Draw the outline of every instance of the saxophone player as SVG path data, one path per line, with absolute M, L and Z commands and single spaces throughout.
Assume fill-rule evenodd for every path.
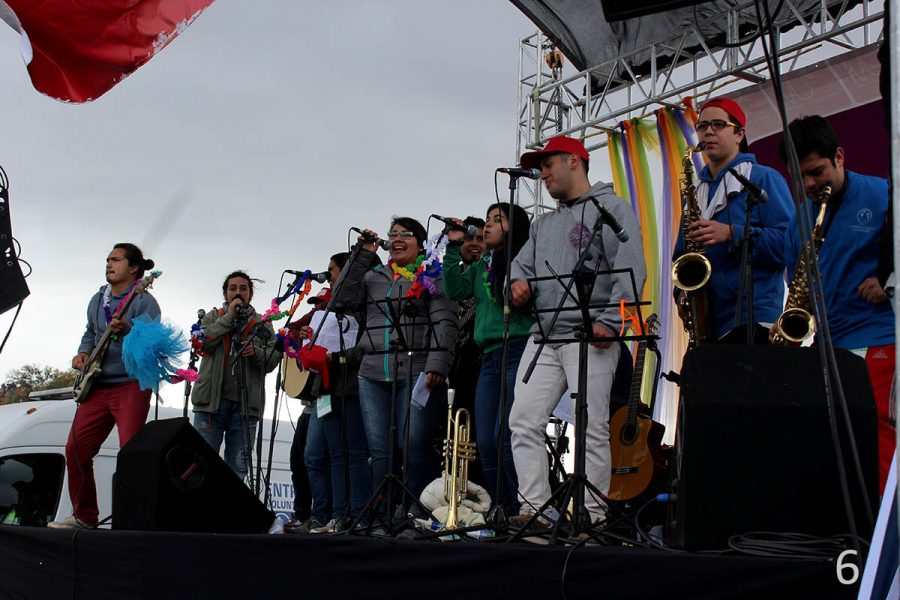
M 890 416 L 890 400 L 895 361 L 894 315 L 888 295 L 879 282 L 877 272 L 880 239 L 887 222 L 888 186 L 886 179 L 859 174 L 846 169 L 844 152 L 832 127 L 822 116 L 809 116 L 791 121 L 789 128 L 796 150 L 807 198 L 802 208 L 810 214 L 817 210 L 824 186 L 830 185 L 833 190 L 827 204 L 822 225 L 822 242 L 817 261 L 822 280 L 824 301 L 830 332 L 834 346 L 848 349 L 865 358 L 877 405 L 880 485 L 883 490 L 895 445 L 895 417 Z M 788 226 L 785 249 L 785 260 L 790 267 L 798 260 L 800 245 L 796 214 Z M 786 162 L 786 147 L 782 139 L 778 147 L 779 157 Z
M 785 267 L 783 253 L 785 232 L 793 207 L 785 180 L 775 170 L 757 163 L 754 155 L 748 153 L 745 114 L 736 101 L 726 98 L 716 98 L 702 104 L 696 128 L 708 164 L 699 172 L 696 191 L 701 217 L 680 230 L 673 253 L 673 261 L 684 253 L 684 235 L 702 246 L 711 264 L 711 273 L 707 288 L 709 341 L 742 343 L 746 338 L 747 306 L 742 306 L 740 323 L 736 321 L 741 271 L 741 252 L 740 243 L 744 228 L 748 194 L 739 180 L 729 171 L 734 170 L 767 193 L 769 200 L 752 207 L 750 217 L 752 241 L 753 302 L 754 326 L 758 331 L 757 340 L 765 343 L 768 328 L 781 313 L 784 290 L 783 272 Z

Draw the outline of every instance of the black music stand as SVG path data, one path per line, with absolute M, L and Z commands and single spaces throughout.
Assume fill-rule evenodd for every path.
M 372 535 L 376 520 L 392 536 L 403 529 L 412 519 L 403 516 L 410 498 L 423 514 L 434 520 L 433 515 L 407 486 L 409 445 L 413 387 L 412 369 L 413 357 L 416 352 L 428 352 L 446 350 L 440 347 L 414 347 L 410 345 L 404 332 L 404 328 L 428 326 L 431 332 L 431 338 L 436 339 L 433 321 L 415 320 L 403 323 L 401 319 L 416 310 L 411 298 L 402 297 L 370 301 L 380 307 L 387 320 L 387 324 L 379 327 L 367 327 L 365 334 L 371 336 L 372 331 L 383 331 L 396 332 L 396 339 L 391 340 L 389 349 L 373 352 L 380 355 L 392 354 L 394 363 L 394 375 L 392 386 L 389 426 L 388 468 L 386 474 L 346 533 Z M 408 355 L 406 375 L 406 412 L 403 427 L 404 438 L 401 467 L 402 477 L 394 471 L 394 451 L 398 430 L 396 404 L 399 355 L 404 352 Z M 398 508 L 399 516 L 394 513 L 393 502 L 396 487 L 402 495 Z M 383 498 L 386 503 L 386 515 L 382 516 L 379 506 Z M 401 306 L 399 311 L 395 305 L 395 301 Z
M 617 308 L 620 303 L 601 303 L 592 305 L 590 301 L 597 276 L 626 273 L 630 276 L 633 299 L 640 297 L 632 268 L 600 271 L 600 256 L 592 257 L 594 241 L 600 234 L 603 226 L 603 219 L 598 217 L 571 273 L 561 276 L 555 272 L 549 262 L 544 264 L 553 275 L 529 279 L 529 284 L 542 281 L 555 280 L 564 289 L 557 306 L 551 309 L 536 309 L 536 314 L 552 313 L 551 321 L 545 332 L 539 318 L 540 339 L 536 341 L 540 346 L 527 370 L 523 381 L 528 381 L 544 346 L 550 344 L 579 342 L 579 357 L 575 417 L 575 463 L 573 472 L 567 475 L 564 482 L 536 512 L 522 528 L 510 537 L 509 541 L 517 541 L 523 538 L 547 533 L 535 531 L 533 527 L 538 518 L 546 518 L 545 512 L 553 505 L 559 506 L 561 517 L 571 500 L 573 507 L 567 528 L 570 534 L 575 535 L 592 530 L 592 524 L 584 504 L 584 496 L 586 488 L 602 501 L 606 501 L 606 496 L 587 480 L 585 464 L 587 419 L 587 370 L 588 344 L 600 341 L 613 343 L 624 340 L 646 339 L 647 336 L 617 336 L 601 339 L 594 336 L 590 309 Z M 574 337 L 554 338 L 550 337 L 557 319 L 563 312 L 580 311 L 582 323 L 574 332 Z M 559 538 L 564 518 L 557 518 L 550 532 L 550 541 L 555 543 Z M 650 302 L 635 301 L 624 303 L 635 308 L 641 327 L 641 332 L 646 333 L 640 307 Z M 584 263 L 594 258 L 594 268 L 587 268 Z M 575 302 L 575 306 L 565 307 L 568 298 Z M 570 292 L 574 284 L 577 297 Z

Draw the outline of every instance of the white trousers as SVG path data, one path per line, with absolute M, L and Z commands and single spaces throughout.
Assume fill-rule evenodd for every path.
M 535 512 L 550 496 L 548 457 L 544 437 L 551 414 L 567 389 L 577 392 L 578 374 L 578 343 L 556 346 L 546 345 L 527 384 L 522 383 L 522 379 L 538 347 L 531 338 L 519 364 L 516 382 L 514 400 L 509 420 L 513 456 L 522 498 L 522 512 Z M 588 422 L 586 434 L 586 475 L 589 481 L 605 495 L 608 490 L 611 472 L 609 437 L 609 401 L 612 382 L 620 352 L 620 345 L 614 342 L 610 348 L 604 349 L 589 346 L 587 365 L 587 404 Z M 593 520 L 604 517 L 606 504 L 589 492 L 585 496 L 585 505 Z

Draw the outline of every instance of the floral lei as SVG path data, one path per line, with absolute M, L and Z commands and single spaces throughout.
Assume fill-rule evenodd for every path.
M 442 263 L 440 259 L 444 252 L 448 241 L 445 235 L 439 234 L 427 241 L 425 245 L 425 255 L 418 257 L 415 263 L 415 271 L 411 272 L 408 268 L 399 266 L 394 262 L 390 260 L 390 266 L 396 277 L 401 276 L 414 283 L 404 296 L 408 297 L 419 298 L 426 290 L 432 294 L 437 292 L 434 281 L 440 274 L 442 270 Z
M 310 270 L 306 270 L 292 287 L 290 291 L 283 296 L 274 298 L 271 302 L 270 308 L 262 315 L 261 322 L 278 320 L 286 316 L 291 317 L 310 292 L 312 283 Z M 275 344 L 281 344 L 288 358 L 299 358 L 300 341 L 295 338 L 292 332 L 281 327 L 276 335 Z M 286 311 L 281 311 L 279 306 L 284 300 L 294 294 L 298 295 L 290 309 Z

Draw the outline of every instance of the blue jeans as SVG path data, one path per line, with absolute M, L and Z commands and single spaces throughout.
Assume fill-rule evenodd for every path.
M 504 477 L 501 497 L 497 497 L 496 483 L 497 475 L 497 440 L 501 422 L 500 403 L 500 386 L 502 371 L 502 348 L 483 354 L 481 369 L 477 386 L 475 408 L 477 453 L 480 457 L 482 468 L 485 478 L 486 488 L 494 503 L 502 505 L 509 516 L 519 513 L 518 484 L 510 440 L 509 416 L 513 403 L 517 369 L 528 338 L 511 339 L 508 348 L 507 393 L 505 413 L 501 416 L 504 428 L 503 451 L 503 465 Z
M 370 380 L 359 377 L 360 405 L 365 432 L 372 461 L 372 474 L 374 485 L 379 485 L 388 473 L 388 458 L 391 443 L 401 449 L 404 441 L 404 422 L 406 415 L 406 382 L 398 382 L 395 401 L 397 420 L 397 439 L 392 439 L 390 418 L 392 389 L 393 383 Z M 433 444 L 435 407 L 440 404 L 441 397 L 446 399 L 446 386 L 442 385 L 439 389 L 434 389 L 425 408 L 412 407 L 409 422 L 409 436 L 407 486 L 417 499 L 426 485 L 439 474 Z M 395 453 L 394 472 L 398 473 L 402 464 L 402 454 Z
M 244 481 L 247 476 L 248 466 L 245 448 L 252 454 L 256 436 L 257 417 L 241 418 L 240 403 L 226 400 L 222 400 L 216 413 L 194 412 L 194 426 L 211 447 L 218 453 L 220 449 L 224 438 L 225 446 L 224 459 L 231 469 Z
M 347 512 L 347 502 L 344 472 L 344 464 L 341 398 L 332 396 L 332 411 L 320 419 L 314 412 L 311 418 L 305 453 L 305 457 L 313 499 L 312 517 L 324 524 L 332 518 L 340 520 Z M 347 440 L 349 461 L 350 517 L 355 519 L 365 505 L 372 493 L 372 483 L 368 460 L 368 450 L 358 398 L 350 395 L 346 398 Z

